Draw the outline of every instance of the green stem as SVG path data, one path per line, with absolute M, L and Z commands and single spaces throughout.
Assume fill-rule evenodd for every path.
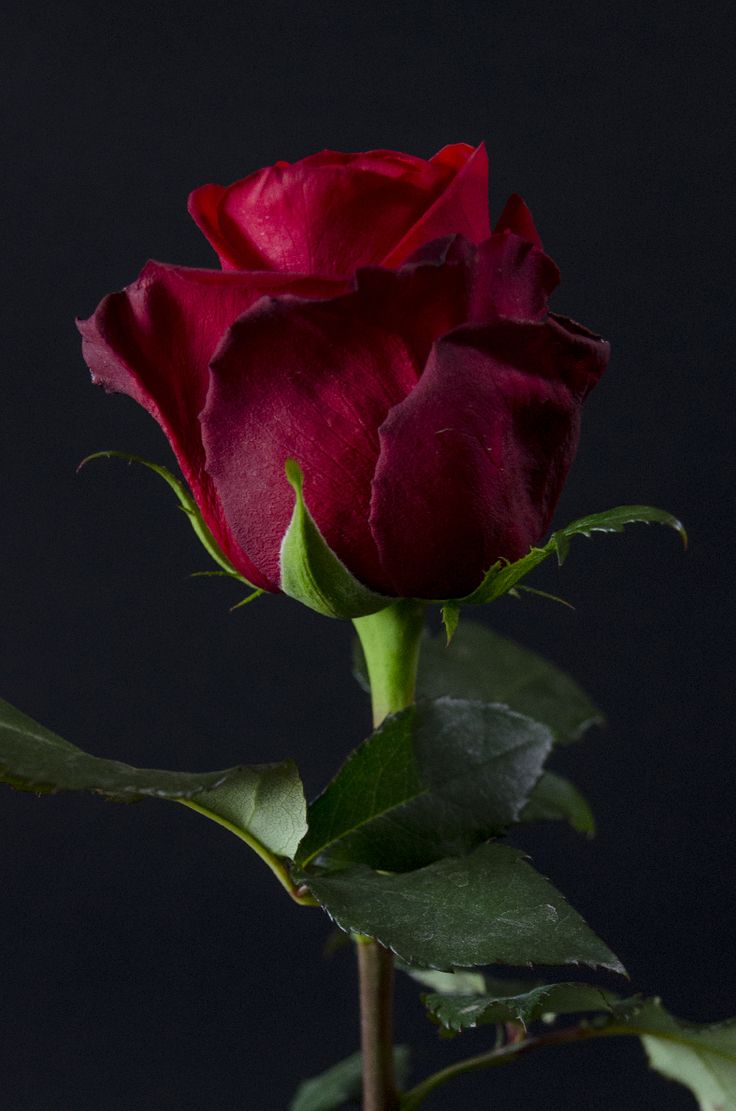
M 424 621 L 425 604 L 403 600 L 375 614 L 353 620 L 364 652 L 371 691 L 374 727 L 380 725 L 385 717 L 412 704 L 415 696 L 417 668 Z M 356 937 L 360 987 L 361 1039 L 363 1067 L 363 1111 L 397 1111 L 399 1103 L 394 1072 L 393 1047 L 393 955 L 372 938 Z
M 576 1026 L 554 1031 L 548 1034 L 529 1038 L 503 1046 L 453 1064 L 428 1077 L 402 1096 L 400 1103 L 400 1111 L 414 1111 L 439 1087 L 457 1077 L 473 1071 L 505 1065 L 533 1050 L 560 1045 L 568 1044 L 600 1037 L 610 1037 L 630 1035 L 640 1036 L 648 1032 L 628 1026 L 609 1025 L 605 1027 Z
M 371 691 L 374 726 L 378 726 L 386 716 L 406 707 L 414 701 L 418 660 L 424 621 L 425 604 L 405 599 L 370 616 L 354 619 L 353 623 L 361 643 L 365 657 Z

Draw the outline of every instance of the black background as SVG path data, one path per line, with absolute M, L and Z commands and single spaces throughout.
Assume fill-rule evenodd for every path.
M 525 194 L 564 280 L 554 304 L 613 340 L 614 361 L 587 406 L 582 444 L 557 520 L 631 501 L 666 506 L 687 521 L 692 545 L 684 557 L 673 533 L 639 527 L 622 537 L 579 541 L 562 573 L 540 576 L 576 603 L 575 614 L 543 601 L 500 602 L 482 618 L 566 666 L 608 711 L 610 726 L 564 757 L 597 812 L 600 835 L 589 844 L 564 828 L 541 827 L 528 842 L 536 860 L 625 961 L 638 988 L 662 994 L 671 1010 L 697 1020 L 736 1013 L 734 864 L 732 536 L 733 496 L 733 348 L 726 315 L 733 288 L 732 182 L 727 161 L 733 106 L 728 4 L 483 2 L 128 4 L 107 8 L 74 1 L 46 8 L 20 3 L 5 21 L 2 104 L 7 113 L 2 374 L 2 692 L 7 698 L 69 739 L 97 753 L 149 765 L 204 769 L 295 756 L 313 794 L 368 728 L 368 706 L 349 676 L 350 626 L 318 617 L 282 598 L 266 598 L 233 615 L 230 585 L 186 577 L 207 562 L 164 486 L 145 472 L 101 462 L 77 477 L 74 466 L 88 451 L 115 447 L 168 463 L 169 451 L 156 425 L 132 403 L 90 388 L 73 325 L 103 294 L 132 280 L 147 257 L 213 267 L 215 257 L 185 213 L 186 193 L 205 181 L 229 182 L 279 158 L 294 159 L 321 148 L 390 147 L 428 156 L 447 142 L 488 140 L 494 212 L 512 188 Z M 328 925 L 320 912 L 293 907 L 256 858 L 216 826 L 165 802 L 120 808 L 89 797 L 33 798 L 3 789 L 0 799 L 1 984 L 0 1105 L 8 1111 L 264 1111 L 285 1108 L 296 1082 L 357 1048 L 352 955 L 322 956 Z M 507 1071 L 474 1075 L 439 1093 L 427 1108 L 690 1108 L 692 1097 L 648 1072 L 638 1043 L 620 1041 L 550 1052 Z M 413 984 L 399 985 L 399 1038 L 416 1044 L 416 1077 L 488 1041 L 480 1032 L 447 1046 L 425 1022 Z

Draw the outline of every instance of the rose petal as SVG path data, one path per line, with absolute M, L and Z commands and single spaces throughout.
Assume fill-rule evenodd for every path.
M 467 278 L 466 244 L 450 242 L 433 261 L 410 264 L 398 273 L 377 268 L 360 273 L 354 293 L 323 302 L 309 302 L 291 297 L 264 300 L 240 318 L 230 330 L 212 363 L 212 384 L 202 418 L 208 468 L 236 540 L 271 581 L 278 581 L 280 544 L 293 512 L 294 496 L 284 474 L 285 460 L 295 458 L 304 473 L 304 499 L 329 545 L 359 580 L 380 593 L 386 584 L 369 525 L 371 485 L 379 450 L 378 429 L 387 415 L 414 387 L 435 337 L 463 319 Z
M 489 209 L 488 159 L 485 145 L 481 144 L 473 150 L 464 143 L 444 148 L 430 160 L 434 166 L 453 166 L 457 171 L 434 202 L 383 259 L 384 266 L 397 266 L 417 250 L 422 244 L 447 235 L 460 234 L 475 243 L 480 243 L 490 235 Z
M 197 225 L 217 252 L 223 269 L 259 270 L 264 268 L 263 258 L 245 241 L 241 242 L 238 236 L 235 245 L 231 241 L 233 237 L 226 234 L 220 226 L 219 206 L 226 191 L 225 187 L 214 184 L 207 184 L 193 191 L 188 198 L 188 210 Z
M 109 390 L 129 394 L 155 417 L 167 436 L 207 524 L 226 555 L 244 576 L 258 586 L 273 589 L 232 538 L 210 478 L 204 468 L 204 452 L 198 415 L 204 404 L 209 378 L 208 363 L 223 333 L 236 318 L 265 293 L 289 287 L 322 296 L 339 286 L 264 273 L 247 275 L 169 266 L 149 262 L 135 283 L 105 298 L 91 318 L 77 323 L 83 338 L 83 352 L 94 381 Z
M 490 325 L 461 328 L 437 342 L 417 388 L 389 414 L 380 431 L 381 452 L 373 484 L 371 526 L 393 594 L 426 598 L 461 597 L 474 589 L 497 558 L 515 560 L 540 539 L 548 526 L 577 447 L 581 400 L 605 369 L 609 346 L 580 327 L 552 317 L 535 324 L 499 320 Z
M 510 231 L 541 249 L 542 244 L 530 211 L 523 199 L 517 194 L 511 194 L 507 200 L 503 210 L 493 230 L 498 233 L 505 231 Z
M 478 247 L 466 319 L 470 322 L 486 320 L 495 315 L 521 320 L 540 320 L 547 311 L 547 299 L 559 282 L 559 271 L 554 262 L 535 245 L 506 230 L 500 234 L 495 233 Z
M 397 152 L 373 151 L 358 154 L 324 151 L 292 164 L 281 161 L 225 188 L 209 184 L 191 193 L 189 211 L 219 254 L 223 268 L 263 268 L 331 276 L 350 276 L 361 266 L 377 264 L 394 254 L 390 266 L 398 265 L 425 241 L 458 232 L 478 241 L 488 235 L 487 159 L 481 147 L 475 151 L 465 144 L 455 144 L 428 161 Z
M 432 241 L 414 253 L 403 268 L 434 261 L 438 265 L 452 266 L 462 272 L 462 278 L 458 275 L 452 295 L 456 300 L 446 318 L 457 323 L 487 322 L 499 316 L 522 320 L 536 320 L 546 316 L 549 297 L 559 282 L 559 271 L 555 263 L 542 251 L 509 231 L 491 236 L 477 247 L 461 236 Z M 436 303 L 430 297 L 429 306 L 431 313 L 437 312 Z M 418 299 L 413 312 L 422 312 L 422 304 Z M 363 271 L 361 280 L 365 282 L 370 271 Z M 462 298 L 462 308 L 456 299 Z

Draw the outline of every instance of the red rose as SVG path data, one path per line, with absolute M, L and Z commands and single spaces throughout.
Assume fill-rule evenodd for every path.
M 285 461 L 293 457 L 303 470 L 305 503 L 330 548 L 361 583 L 385 595 L 440 599 L 471 593 L 497 558 L 517 559 L 545 533 L 576 449 L 581 403 L 606 366 L 608 346 L 585 328 L 548 311 L 547 298 L 559 279 L 555 264 L 544 254 L 530 214 L 519 197 L 510 198 L 492 234 L 489 230 L 486 151 L 461 144 L 445 148 L 428 161 L 385 150 L 351 155 L 324 151 L 292 165 L 280 162 L 231 186 L 204 185 L 190 197 L 190 211 L 220 256 L 223 272 L 148 263 L 135 284 L 106 298 L 80 329 L 94 382 L 131 395 L 151 412 L 166 432 L 207 524 L 232 564 L 257 587 L 279 590 L 281 544 L 294 510 L 294 493 L 285 475 Z

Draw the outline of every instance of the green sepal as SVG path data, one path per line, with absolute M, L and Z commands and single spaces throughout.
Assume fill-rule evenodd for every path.
M 509 592 L 510 595 L 517 598 L 521 598 L 522 593 L 542 598 L 543 599 L 554 602 L 570 610 L 574 611 L 575 607 L 565 599 L 558 595 L 523 584 L 517 584 L 517 586 L 512 588 Z
M 589 537 L 595 532 L 613 533 L 622 532 L 628 523 L 657 523 L 676 529 L 686 547 L 687 536 L 683 525 L 675 516 L 661 509 L 645 506 L 621 506 L 613 509 L 584 517 L 553 533 L 547 543 L 541 548 L 534 547 L 522 558 L 514 562 L 505 564 L 499 561 L 490 568 L 480 586 L 468 596 L 458 600 L 460 604 L 485 604 L 493 601 L 510 591 L 531 571 L 552 554 L 556 555 L 559 566 L 563 563 L 568 553 L 571 539 L 578 535 Z
M 448 601 L 441 608 L 441 617 L 446 636 L 446 645 L 449 646 L 457 630 L 460 620 L 461 613 L 460 606 Z
M 239 581 L 253 588 L 255 592 L 248 600 L 265 592 L 248 581 L 232 564 L 220 549 L 207 525 L 195 500 L 183 482 L 164 466 L 135 455 L 114 450 L 107 450 L 94 453 L 86 457 L 79 465 L 78 470 L 93 460 L 116 458 L 143 466 L 160 476 L 175 494 L 181 508 L 188 518 L 195 533 L 208 554 L 222 570 L 223 574 Z M 199 572 L 194 575 L 218 574 L 216 572 Z
M 362 1054 L 359 1052 L 345 1059 L 318 1076 L 308 1079 L 301 1084 L 289 1107 L 289 1111 L 336 1111 L 343 1108 L 345 1104 L 360 1100 L 362 1085 Z M 409 1074 L 410 1052 L 408 1046 L 395 1046 L 394 1051 L 394 1067 L 397 1083 L 400 1087 L 404 1086 Z
M 102 795 L 114 801 L 133 802 L 148 798 L 158 798 L 182 803 L 210 818 L 235 834 L 257 852 L 292 894 L 293 889 L 280 858 L 292 858 L 306 830 L 306 802 L 299 774 L 292 761 L 275 764 L 232 767 L 222 771 L 198 773 L 139 768 L 117 761 L 93 756 L 48 730 L 8 703 L 0 700 L 0 780 L 17 789 L 45 794 L 67 791 L 82 791 Z
M 286 476 L 295 493 L 295 503 L 291 521 L 283 537 L 280 554 L 281 591 L 322 615 L 338 618 L 355 618 L 369 615 L 385 608 L 396 600 L 375 593 L 360 583 L 328 546 L 307 507 L 303 495 L 303 473 L 296 460 L 290 459 L 285 462 Z

